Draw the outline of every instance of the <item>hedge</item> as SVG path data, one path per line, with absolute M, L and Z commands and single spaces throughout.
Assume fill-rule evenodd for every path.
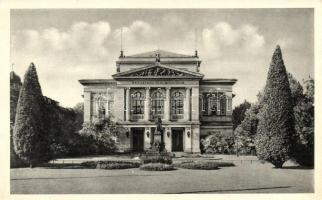
M 161 163 L 148 163 L 150 164 L 145 164 L 140 167 L 140 170 L 151 171 L 168 171 L 175 170 L 174 166 L 172 165 Z

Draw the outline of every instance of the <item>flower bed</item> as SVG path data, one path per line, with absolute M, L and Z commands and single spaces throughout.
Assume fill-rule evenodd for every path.
M 90 161 L 81 163 L 81 166 L 85 168 L 92 169 L 96 169 L 94 168 L 101 169 L 123 169 L 136 168 L 140 167 L 140 162 L 134 162 L 126 161 L 116 160 L 114 161 Z
M 158 155 L 146 155 L 141 157 L 142 164 L 155 163 L 161 163 L 168 164 L 172 164 L 172 158 L 170 154 L 162 154 Z
M 145 164 L 140 167 L 140 170 L 151 171 L 168 171 L 175 170 L 174 166 L 172 165 L 161 163 L 147 163 L 149 164 Z
M 199 161 L 196 161 L 192 162 L 184 162 L 175 164 L 176 167 L 188 169 L 192 169 L 209 170 L 214 170 L 219 169 L 218 163 L 212 162 Z

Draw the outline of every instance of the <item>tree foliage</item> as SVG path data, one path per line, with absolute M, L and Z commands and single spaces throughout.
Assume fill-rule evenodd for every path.
M 90 122 L 84 123 L 83 128 L 80 132 L 81 135 L 93 140 L 93 144 L 95 149 L 96 149 L 96 154 L 108 154 L 116 151 L 117 149 L 117 141 L 116 141 L 119 134 L 125 134 L 126 130 L 125 129 L 121 127 L 116 125 L 117 124 L 110 119 L 112 118 L 106 118 L 94 123 Z
M 246 100 L 238 106 L 234 108 L 233 112 L 232 113 L 233 130 L 235 130 L 235 129 L 244 119 L 246 110 L 250 108 L 251 104 L 247 101 Z
M 38 77 L 35 66 L 31 63 L 24 77 L 24 80 L 19 97 L 16 114 L 14 131 L 13 136 L 14 147 L 15 151 L 20 158 L 30 164 L 30 166 L 46 161 L 50 159 L 49 142 L 49 138 L 46 133 L 43 121 L 44 105 L 42 93 L 40 85 L 38 81 Z
M 20 77 L 13 71 L 11 72 L 10 73 L 10 167 L 16 167 L 23 166 L 24 164 L 22 160 L 17 156 L 14 150 L 13 141 L 13 130 L 15 123 L 16 109 L 19 97 L 19 95 L 22 84 Z
M 208 136 L 204 139 L 201 140 L 202 146 L 203 146 L 203 150 L 205 153 L 212 154 L 230 154 L 234 153 L 234 140 L 232 136 L 228 136 L 219 132 L 217 133 L 213 133 Z
M 282 57 L 281 48 L 277 46 L 272 58 L 264 91 L 262 106 L 259 116 L 259 120 L 257 130 L 256 140 L 255 140 L 257 155 L 260 159 L 265 160 L 272 163 L 275 167 L 280 168 L 286 160 L 290 157 L 292 148 L 292 140 L 294 133 L 294 117 L 292 104 L 289 103 L 292 101 L 291 91 L 285 66 Z
M 311 77 L 310 79 L 304 82 L 306 90 L 303 97 L 297 104 L 294 108 L 295 122 L 295 126 L 296 134 L 294 143 L 293 154 L 295 158 L 298 163 L 304 166 L 314 166 L 314 81 Z

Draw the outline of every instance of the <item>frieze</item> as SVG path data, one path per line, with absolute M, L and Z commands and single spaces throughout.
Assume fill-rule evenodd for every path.
M 159 81 L 121 81 L 117 84 L 120 85 L 197 85 L 200 83 L 197 81 L 171 81 L 161 81 L 157 80 Z
M 147 69 L 132 73 L 131 73 L 126 76 L 159 76 L 157 77 L 161 76 L 161 77 L 165 76 L 169 77 L 186 76 L 191 76 L 189 74 L 174 70 L 162 67 L 157 66 L 157 67 Z

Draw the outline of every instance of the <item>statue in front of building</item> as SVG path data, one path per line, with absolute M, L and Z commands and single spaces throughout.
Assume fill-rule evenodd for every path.
M 159 152 L 163 152 L 165 148 L 164 149 L 165 145 L 164 143 L 163 132 L 162 121 L 160 117 L 157 117 L 155 121 L 156 127 L 154 133 L 152 133 L 151 138 L 151 149 L 154 149 L 158 151 Z M 156 135 L 158 137 L 160 137 L 160 140 L 158 139 L 155 140 Z

